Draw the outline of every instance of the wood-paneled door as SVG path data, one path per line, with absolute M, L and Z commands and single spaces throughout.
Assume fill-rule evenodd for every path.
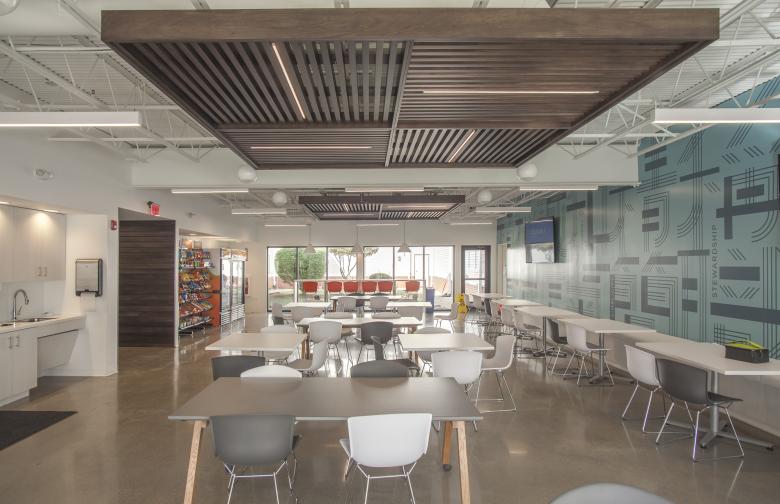
M 175 220 L 159 220 L 121 221 L 119 228 L 119 267 L 118 324 L 119 346 L 175 346 L 176 333 L 176 239 Z

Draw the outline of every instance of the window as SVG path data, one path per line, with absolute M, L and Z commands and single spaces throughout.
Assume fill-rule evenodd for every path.
M 449 246 L 426 247 L 424 249 L 424 276 L 427 287 L 433 287 L 435 291 L 434 306 L 438 309 L 449 309 L 453 301 L 453 262 L 454 248 Z
M 490 247 L 484 246 L 464 246 L 462 249 L 462 282 L 463 292 L 467 294 L 481 293 L 488 292 L 490 288 Z
M 288 248 L 273 248 L 269 247 L 267 257 L 267 286 L 268 292 L 267 299 L 269 311 L 273 303 L 280 303 L 284 305 L 289 302 L 293 301 L 294 296 L 295 282 L 297 278 L 297 248 L 292 247 Z
M 394 278 L 394 251 L 393 247 L 364 247 L 364 259 L 363 278 L 370 280 L 385 280 Z

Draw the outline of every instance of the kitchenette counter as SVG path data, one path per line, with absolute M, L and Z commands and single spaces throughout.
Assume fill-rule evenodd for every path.
M 24 316 L 19 320 L 15 322 L 4 322 L 0 323 L 0 334 L 22 331 L 34 330 L 41 333 L 40 336 L 50 334 L 52 329 L 58 329 L 56 332 L 82 329 L 85 323 L 85 314 L 62 314 L 60 315 L 42 315 L 35 317 L 28 317 Z M 34 322 L 30 319 L 39 319 Z

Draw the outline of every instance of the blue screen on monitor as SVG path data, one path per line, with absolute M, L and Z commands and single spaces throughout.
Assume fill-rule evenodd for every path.
M 553 219 L 544 219 L 525 224 L 525 237 L 526 261 L 530 263 L 555 263 L 555 252 L 554 223 Z

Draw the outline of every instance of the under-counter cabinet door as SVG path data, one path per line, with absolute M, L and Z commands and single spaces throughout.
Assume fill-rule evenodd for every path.
M 43 269 L 43 276 L 45 280 L 64 280 L 65 276 L 66 220 L 66 215 L 50 213 L 46 214 L 47 220 L 43 225 L 43 229 L 41 252 L 42 253 L 41 266 Z
M 0 205 L 0 283 L 13 281 L 14 225 L 13 226 L 14 217 L 14 210 L 12 206 Z
M 13 270 L 12 281 L 34 281 L 43 279 L 43 271 L 41 263 L 41 228 L 45 226 L 47 219 L 46 213 L 22 208 L 14 208 Z
M 24 393 L 37 386 L 37 337 L 25 334 L 21 331 L 17 331 L 13 337 L 11 343 L 12 348 L 11 357 L 11 367 L 12 371 L 11 378 L 11 394 L 15 395 L 17 394 Z
M 13 351 L 14 339 L 10 334 L 0 334 L 0 400 L 1 400 L 12 395 L 12 374 L 11 355 Z

